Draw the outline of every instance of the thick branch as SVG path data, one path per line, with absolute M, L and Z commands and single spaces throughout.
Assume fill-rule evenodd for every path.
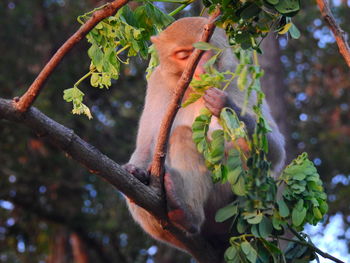
M 78 43 L 85 37 L 87 33 L 95 27 L 99 22 L 108 17 L 115 14 L 120 8 L 126 4 L 130 0 L 116 0 L 104 6 L 104 8 L 93 13 L 91 18 L 76 31 L 57 51 L 47 64 L 44 67 L 37 77 L 23 96 L 19 100 L 15 102 L 15 107 L 21 112 L 26 112 L 33 103 L 36 98 L 39 94 L 44 84 L 48 78 L 61 61 L 66 54 Z
M 348 66 L 350 67 L 350 48 L 346 40 L 346 35 L 344 31 L 340 28 L 335 19 L 331 11 L 327 0 L 317 0 L 317 3 L 324 19 L 332 31 L 336 40 L 340 52 L 344 58 Z
M 15 108 L 10 100 L 0 99 L 0 118 L 2 118 L 24 124 L 29 127 L 41 137 L 45 137 L 51 142 L 68 154 L 74 159 L 87 167 L 90 171 L 99 175 L 131 199 L 135 201 L 138 205 L 142 207 L 161 218 L 162 216 L 159 207 L 162 207 L 163 201 L 154 191 L 136 179 L 135 177 L 128 173 L 112 160 L 103 154 L 94 147 L 83 140 L 70 129 L 67 128 L 51 119 L 35 108 L 30 108 L 25 114 L 21 115 Z
M 0 99 L 0 119 L 4 119 L 23 124 L 28 127 L 33 131 L 37 133 L 38 136 L 47 138 L 52 143 L 65 152 L 78 162 L 84 165 L 92 172 L 100 176 L 110 183 L 129 198 L 159 219 L 166 221 L 166 216 L 163 208 L 164 201 L 159 195 L 155 193 L 155 189 L 147 186 L 143 184 L 133 176 L 128 173 L 112 160 L 107 157 L 94 147 L 83 140 L 71 130 L 51 119 L 35 108 L 31 107 L 28 111 L 22 114 L 16 110 L 11 100 Z M 180 230 L 170 223 L 166 226 L 168 232 L 179 240 L 190 254 L 195 257 L 198 262 L 205 263 L 214 263 L 221 262 L 222 255 L 217 251 L 200 235 L 190 236 Z
M 175 91 L 164 118 L 161 124 L 155 151 L 152 162 L 151 174 L 154 175 L 156 180 L 155 184 L 162 185 L 162 181 L 161 176 L 164 163 L 166 155 L 167 143 L 169 137 L 172 124 L 178 111 L 185 92 L 191 81 L 194 74 L 196 68 L 202 56 L 205 51 L 196 49 L 191 55 L 184 71 L 176 86 Z M 203 33 L 199 41 L 205 42 L 209 41 L 214 31 L 215 27 L 214 23 L 216 19 L 220 14 L 220 10 L 218 9 L 210 16 L 208 24 L 205 25 Z

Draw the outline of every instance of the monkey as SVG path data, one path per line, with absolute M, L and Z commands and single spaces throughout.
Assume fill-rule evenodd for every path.
M 208 132 L 209 136 L 216 129 L 221 128 L 217 118 L 224 107 L 230 107 L 236 112 L 241 121 L 245 123 L 248 133 L 252 134 L 255 126 L 255 121 L 252 107 L 256 101 L 253 95 L 249 100 L 247 110 L 243 116 L 241 112 L 244 101 L 244 95 L 234 84 L 225 91 L 215 88 L 208 89 L 203 97 L 194 103 L 184 108 L 180 108 L 175 118 L 170 134 L 165 164 L 164 185 L 167 204 L 167 214 L 169 219 L 173 224 L 189 234 L 202 234 L 212 240 L 226 236 L 229 231 L 227 224 L 216 223 L 214 218 L 216 211 L 234 200 L 234 195 L 228 183 L 224 184 L 214 184 L 202 156 L 197 150 L 192 138 L 192 124 L 202 108 L 207 107 L 213 115 Z M 149 175 L 147 171 L 150 166 L 161 123 L 176 86 L 186 66 L 187 61 L 194 49 L 193 44 L 199 41 L 204 27 L 209 19 L 202 17 L 186 17 L 174 22 L 158 35 L 151 38 L 159 57 L 159 63 L 148 80 L 144 109 L 140 119 L 136 142 L 136 148 L 124 168 L 142 181 L 147 183 Z M 185 250 L 180 242 L 161 226 L 159 222 L 148 212 L 131 201 L 127 200 L 129 209 L 135 221 L 139 223 L 144 230 L 156 239 L 167 243 L 180 249 Z M 263 112 L 272 130 L 268 135 L 269 150 L 268 159 L 272 164 L 272 168 L 275 175 L 282 168 L 285 158 L 284 139 L 271 115 L 268 104 L 264 100 L 263 107 Z M 234 71 L 237 63 L 227 41 L 225 33 L 222 29 L 216 28 L 210 42 L 214 45 L 225 49 L 216 63 L 218 71 Z M 204 65 L 212 55 L 210 51 L 206 51 L 202 57 L 194 73 L 195 79 L 205 72 Z M 190 86 L 185 93 L 184 100 L 188 97 L 191 92 Z

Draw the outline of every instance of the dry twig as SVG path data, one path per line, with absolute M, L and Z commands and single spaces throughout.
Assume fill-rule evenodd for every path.
M 116 0 L 106 5 L 104 8 L 93 13 L 91 18 L 76 31 L 57 51 L 50 60 L 44 67 L 37 77 L 26 92 L 18 101 L 14 101 L 14 106 L 19 112 L 23 112 L 27 111 L 39 94 L 44 84 L 48 78 L 64 57 L 71 49 L 85 37 L 87 33 L 93 29 L 99 22 L 108 17 L 115 14 L 120 8 L 126 4 L 130 0 Z
M 327 0 L 317 0 L 317 5 L 318 5 L 322 15 L 324 19 L 333 33 L 337 43 L 340 52 L 344 58 L 348 66 L 350 67 L 350 48 L 346 40 L 346 35 L 344 31 L 340 28 L 335 19 L 332 13 L 328 4 Z

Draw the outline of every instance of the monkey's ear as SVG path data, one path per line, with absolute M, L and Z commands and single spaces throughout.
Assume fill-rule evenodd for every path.
M 158 36 L 151 36 L 151 38 L 150 39 L 153 44 L 159 43 L 160 40 Z

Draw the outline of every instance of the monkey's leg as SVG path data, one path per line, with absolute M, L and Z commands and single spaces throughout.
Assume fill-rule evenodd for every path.
M 189 127 L 183 126 L 178 126 L 172 133 L 169 143 L 169 148 L 168 157 L 166 163 L 166 172 L 164 178 L 164 184 L 166 193 L 169 219 L 178 226 L 191 233 L 196 233 L 200 231 L 201 226 L 205 220 L 204 209 L 204 205 L 213 186 L 209 174 L 202 157 L 198 152 L 192 140 L 192 133 Z
M 187 204 L 185 199 L 186 195 L 184 191 L 184 187 L 183 181 L 180 174 L 176 170 L 168 168 L 164 176 L 164 183 L 167 201 L 168 216 L 172 223 L 183 229 L 188 232 L 194 234 L 199 232 L 200 228 L 199 224 L 200 224 L 199 220 L 194 212 L 192 207 Z

